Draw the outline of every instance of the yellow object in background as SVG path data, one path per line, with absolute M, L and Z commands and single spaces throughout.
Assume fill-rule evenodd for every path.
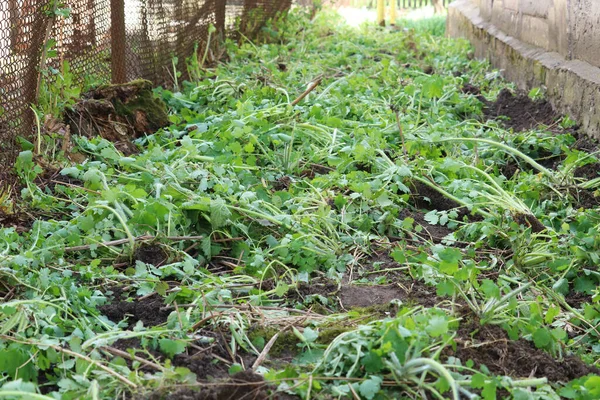
M 396 23 L 397 14 L 396 5 L 396 0 L 390 0 L 390 25 L 395 25 Z
M 385 0 L 377 0 L 377 23 L 382 26 L 385 26 Z

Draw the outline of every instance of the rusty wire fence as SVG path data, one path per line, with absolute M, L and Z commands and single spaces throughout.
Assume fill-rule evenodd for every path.
M 0 0 L 0 167 L 0 182 L 8 177 L 18 151 L 17 137 L 31 137 L 36 127 L 35 115 L 31 107 L 39 102 L 44 94 L 44 81 L 58 81 L 58 91 L 67 91 L 87 83 L 118 83 L 138 78 L 145 78 L 157 85 L 168 85 L 173 80 L 172 57 L 179 57 L 180 63 L 192 54 L 196 46 L 201 52 L 208 43 L 210 25 L 216 28 L 213 38 L 259 27 L 267 20 L 290 8 L 292 0 Z M 60 83 L 66 78 L 71 81 Z

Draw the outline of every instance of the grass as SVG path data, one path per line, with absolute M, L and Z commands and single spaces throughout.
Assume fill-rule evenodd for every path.
M 461 90 L 466 83 L 477 87 L 489 102 L 508 84 L 483 61 L 473 60 L 468 42 L 443 38 L 443 19 L 405 23 L 406 30 L 388 30 L 373 26 L 348 27 L 336 16 L 324 11 L 311 22 L 298 10 L 282 24 L 268 25 L 254 42 L 226 43 L 230 62 L 197 72 L 198 81 L 182 83 L 180 93 L 158 88 L 154 92 L 169 106 L 171 126 L 137 140 L 141 152 L 125 157 L 103 138 L 73 138 L 87 161 L 75 165 L 59 158 L 43 162 L 30 150 L 22 152 L 16 165 L 22 181 L 18 210 L 41 215 L 24 233 L 11 226 L 0 229 L 0 398 L 64 399 L 181 398 L 195 390 L 197 397 L 216 395 L 238 398 L 250 391 L 262 399 L 281 392 L 307 399 L 356 398 L 374 399 L 469 398 L 599 398 L 600 377 L 596 375 L 600 315 L 597 265 L 600 259 L 598 206 L 580 201 L 596 195 L 574 171 L 597 157 L 575 149 L 568 119 L 521 133 L 505 130 L 500 120 L 485 120 L 480 99 Z M 67 184 L 41 185 L 49 169 L 57 167 Z M 561 161 L 552 169 L 540 164 L 548 153 Z M 517 174 L 502 174 L 508 164 L 517 166 Z M 489 358 L 499 348 L 504 357 Z

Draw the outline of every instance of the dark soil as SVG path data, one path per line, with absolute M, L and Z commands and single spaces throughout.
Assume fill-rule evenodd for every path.
M 6 214 L 0 211 L 0 228 L 14 228 L 17 233 L 25 232 L 31 229 L 34 219 L 29 215 L 25 213 L 21 212 Z
M 295 291 L 289 291 L 286 296 L 287 303 L 293 304 L 301 302 L 308 306 L 313 306 L 307 301 L 307 297 L 318 295 L 328 299 L 330 299 L 338 292 L 338 285 L 333 281 L 326 278 L 317 278 L 319 277 L 311 279 L 310 283 L 300 282 Z M 315 311 L 320 313 L 322 311 L 320 306 Z M 319 303 L 319 299 L 313 299 L 313 303 Z
M 588 209 L 595 208 L 600 206 L 600 197 L 594 195 L 595 190 L 587 189 L 581 189 L 576 187 L 572 187 L 567 190 L 572 200 L 571 203 L 576 208 L 583 208 Z
M 513 160 L 511 160 L 505 163 L 500 170 L 500 173 L 506 177 L 506 179 L 511 179 L 521 168 L 519 164 Z
M 306 164 L 304 170 L 300 173 L 300 177 L 311 179 L 315 178 L 318 175 L 326 175 L 335 169 L 326 166 L 317 164 Z
M 433 67 L 429 65 L 427 65 L 423 67 L 423 72 L 426 74 L 430 75 L 434 74 L 435 71 Z
M 164 248 L 159 244 L 147 243 L 143 243 L 136 249 L 135 254 L 135 259 L 144 263 L 155 266 L 160 266 L 165 264 L 168 260 L 168 254 Z
M 288 190 L 292 183 L 292 179 L 288 176 L 282 176 L 273 183 L 273 188 L 277 191 L 283 191 Z
M 576 140 L 572 147 L 578 150 L 583 151 L 590 153 L 596 152 L 600 147 L 598 140 L 590 137 L 584 132 L 582 133 L 576 132 L 571 133 L 576 139 Z
M 432 225 L 427 222 L 424 218 L 424 214 L 417 212 L 412 211 L 408 209 L 403 209 L 400 213 L 398 219 L 404 219 L 409 217 L 414 219 L 414 227 L 419 226 L 424 229 L 418 234 L 423 238 L 430 240 L 435 243 L 440 243 L 444 237 L 453 232 L 445 226 L 439 225 Z
M 335 293 L 338 289 L 338 285 L 333 281 L 328 279 L 322 278 L 314 278 L 308 283 L 302 282 L 298 285 L 297 290 L 298 294 L 303 297 L 310 295 L 319 295 L 327 297 Z
M 438 191 L 429 186 L 417 181 L 413 181 L 408 184 L 411 192 L 410 202 L 416 207 L 421 209 L 443 211 L 456 210 L 458 213 L 458 220 L 470 214 L 469 210 L 459 204 L 455 201 L 446 197 Z
M 507 89 L 503 89 L 499 94 L 495 102 L 484 102 L 485 106 L 483 110 L 485 117 L 490 118 L 507 117 L 509 119 L 502 121 L 506 128 L 511 128 L 517 131 L 529 130 L 540 125 L 550 126 L 554 124 L 558 116 L 554 111 L 550 103 L 545 100 L 533 101 L 525 94 L 521 94 L 513 95 L 511 91 Z
M 509 339 L 507 334 L 500 326 L 490 325 L 481 326 L 478 320 L 473 319 L 462 322 L 456 337 L 457 346 L 456 350 L 444 349 L 442 357 L 454 356 L 465 362 L 471 359 L 475 364 L 476 368 L 484 364 L 493 374 L 509 376 L 515 378 L 540 377 L 547 377 L 550 382 L 566 382 L 590 374 L 600 374 L 600 369 L 585 364 L 579 359 L 573 356 L 567 356 L 561 361 L 553 359 L 548 353 L 536 348 L 533 343 L 523 339 L 514 341 Z
M 600 171 L 600 163 L 592 163 L 577 167 L 574 171 L 574 176 L 578 178 L 583 178 L 587 180 L 591 180 L 600 177 L 599 173 Z
M 577 308 L 581 308 L 582 304 L 589 303 L 593 302 L 592 301 L 592 295 L 589 295 L 584 293 L 576 292 L 571 290 L 565 297 L 565 301 L 572 307 Z
M 113 301 L 112 303 L 99 307 L 99 310 L 109 319 L 114 322 L 119 322 L 126 318 L 129 326 L 135 325 L 138 321 L 142 321 L 145 326 L 148 327 L 159 325 L 167 321 L 167 318 L 170 313 L 169 310 L 164 309 L 164 301 L 157 293 L 147 297 L 133 298 L 131 302 L 126 300 L 128 293 L 120 287 L 114 287 L 110 289 L 113 293 L 112 297 Z
M 232 357 L 227 349 L 229 345 L 228 342 L 232 338 L 230 332 L 224 332 L 201 329 L 196 333 L 205 337 L 210 337 L 214 339 L 211 344 L 200 343 L 196 343 L 196 348 L 201 347 L 200 351 L 190 347 L 187 352 L 175 355 L 172 359 L 172 364 L 177 367 L 183 367 L 187 368 L 196 375 L 196 378 L 201 381 L 229 378 L 228 367 L 225 363 L 219 362 L 215 363 L 215 355 L 223 359 L 231 360 Z M 123 351 L 143 349 L 159 361 L 164 362 L 168 357 L 160 351 L 144 346 L 138 337 L 130 339 L 122 339 L 115 342 L 112 347 Z M 256 360 L 256 356 L 245 352 L 237 352 L 237 362 L 241 361 L 242 365 L 249 366 Z M 143 357 L 143 353 L 138 355 Z
M 389 285 L 343 285 L 339 294 L 341 305 L 346 309 L 357 307 L 364 308 L 379 305 L 385 305 L 396 299 L 406 302 L 416 303 L 428 307 L 433 307 L 442 300 L 437 297 L 435 288 L 430 287 L 419 281 L 413 281 L 404 285 L 395 284 Z
M 460 205 L 456 202 L 444 196 L 439 192 L 429 186 L 417 181 L 410 182 L 411 196 L 411 202 L 417 207 L 422 209 L 444 211 L 460 208 Z
M 526 227 L 531 227 L 532 232 L 538 233 L 547 229 L 534 215 L 529 214 L 513 213 L 513 218 L 517 223 Z
M 60 174 L 60 170 L 46 166 L 43 173 L 37 176 L 34 182 L 42 191 L 58 194 L 66 186 L 74 186 L 83 187 L 84 185 L 83 181 Z M 43 164 L 43 160 L 41 158 L 37 160 Z
M 466 94 L 480 95 L 481 93 L 480 89 L 476 86 L 473 85 L 469 83 L 466 83 L 461 89 L 461 91 Z

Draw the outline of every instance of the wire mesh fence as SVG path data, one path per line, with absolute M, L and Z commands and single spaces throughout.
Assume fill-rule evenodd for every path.
M 0 0 L 0 166 L 0 181 L 7 178 L 19 149 L 16 137 L 31 137 L 36 125 L 35 116 L 32 107 L 48 94 L 58 97 L 70 95 L 66 91 L 92 83 L 117 83 L 140 78 L 148 79 L 156 85 L 167 85 L 173 81 L 172 60 L 176 57 L 183 60 L 193 54 L 195 48 L 201 53 L 209 41 L 209 30 L 212 25 L 216 28 L 213 38 L 241 31 L 246 33 L 261 26 L 265 21 L 290 7 L 293 0 Z M 53 88 L 58 93 L 47 93 L 44 82 L 69 79 Z

